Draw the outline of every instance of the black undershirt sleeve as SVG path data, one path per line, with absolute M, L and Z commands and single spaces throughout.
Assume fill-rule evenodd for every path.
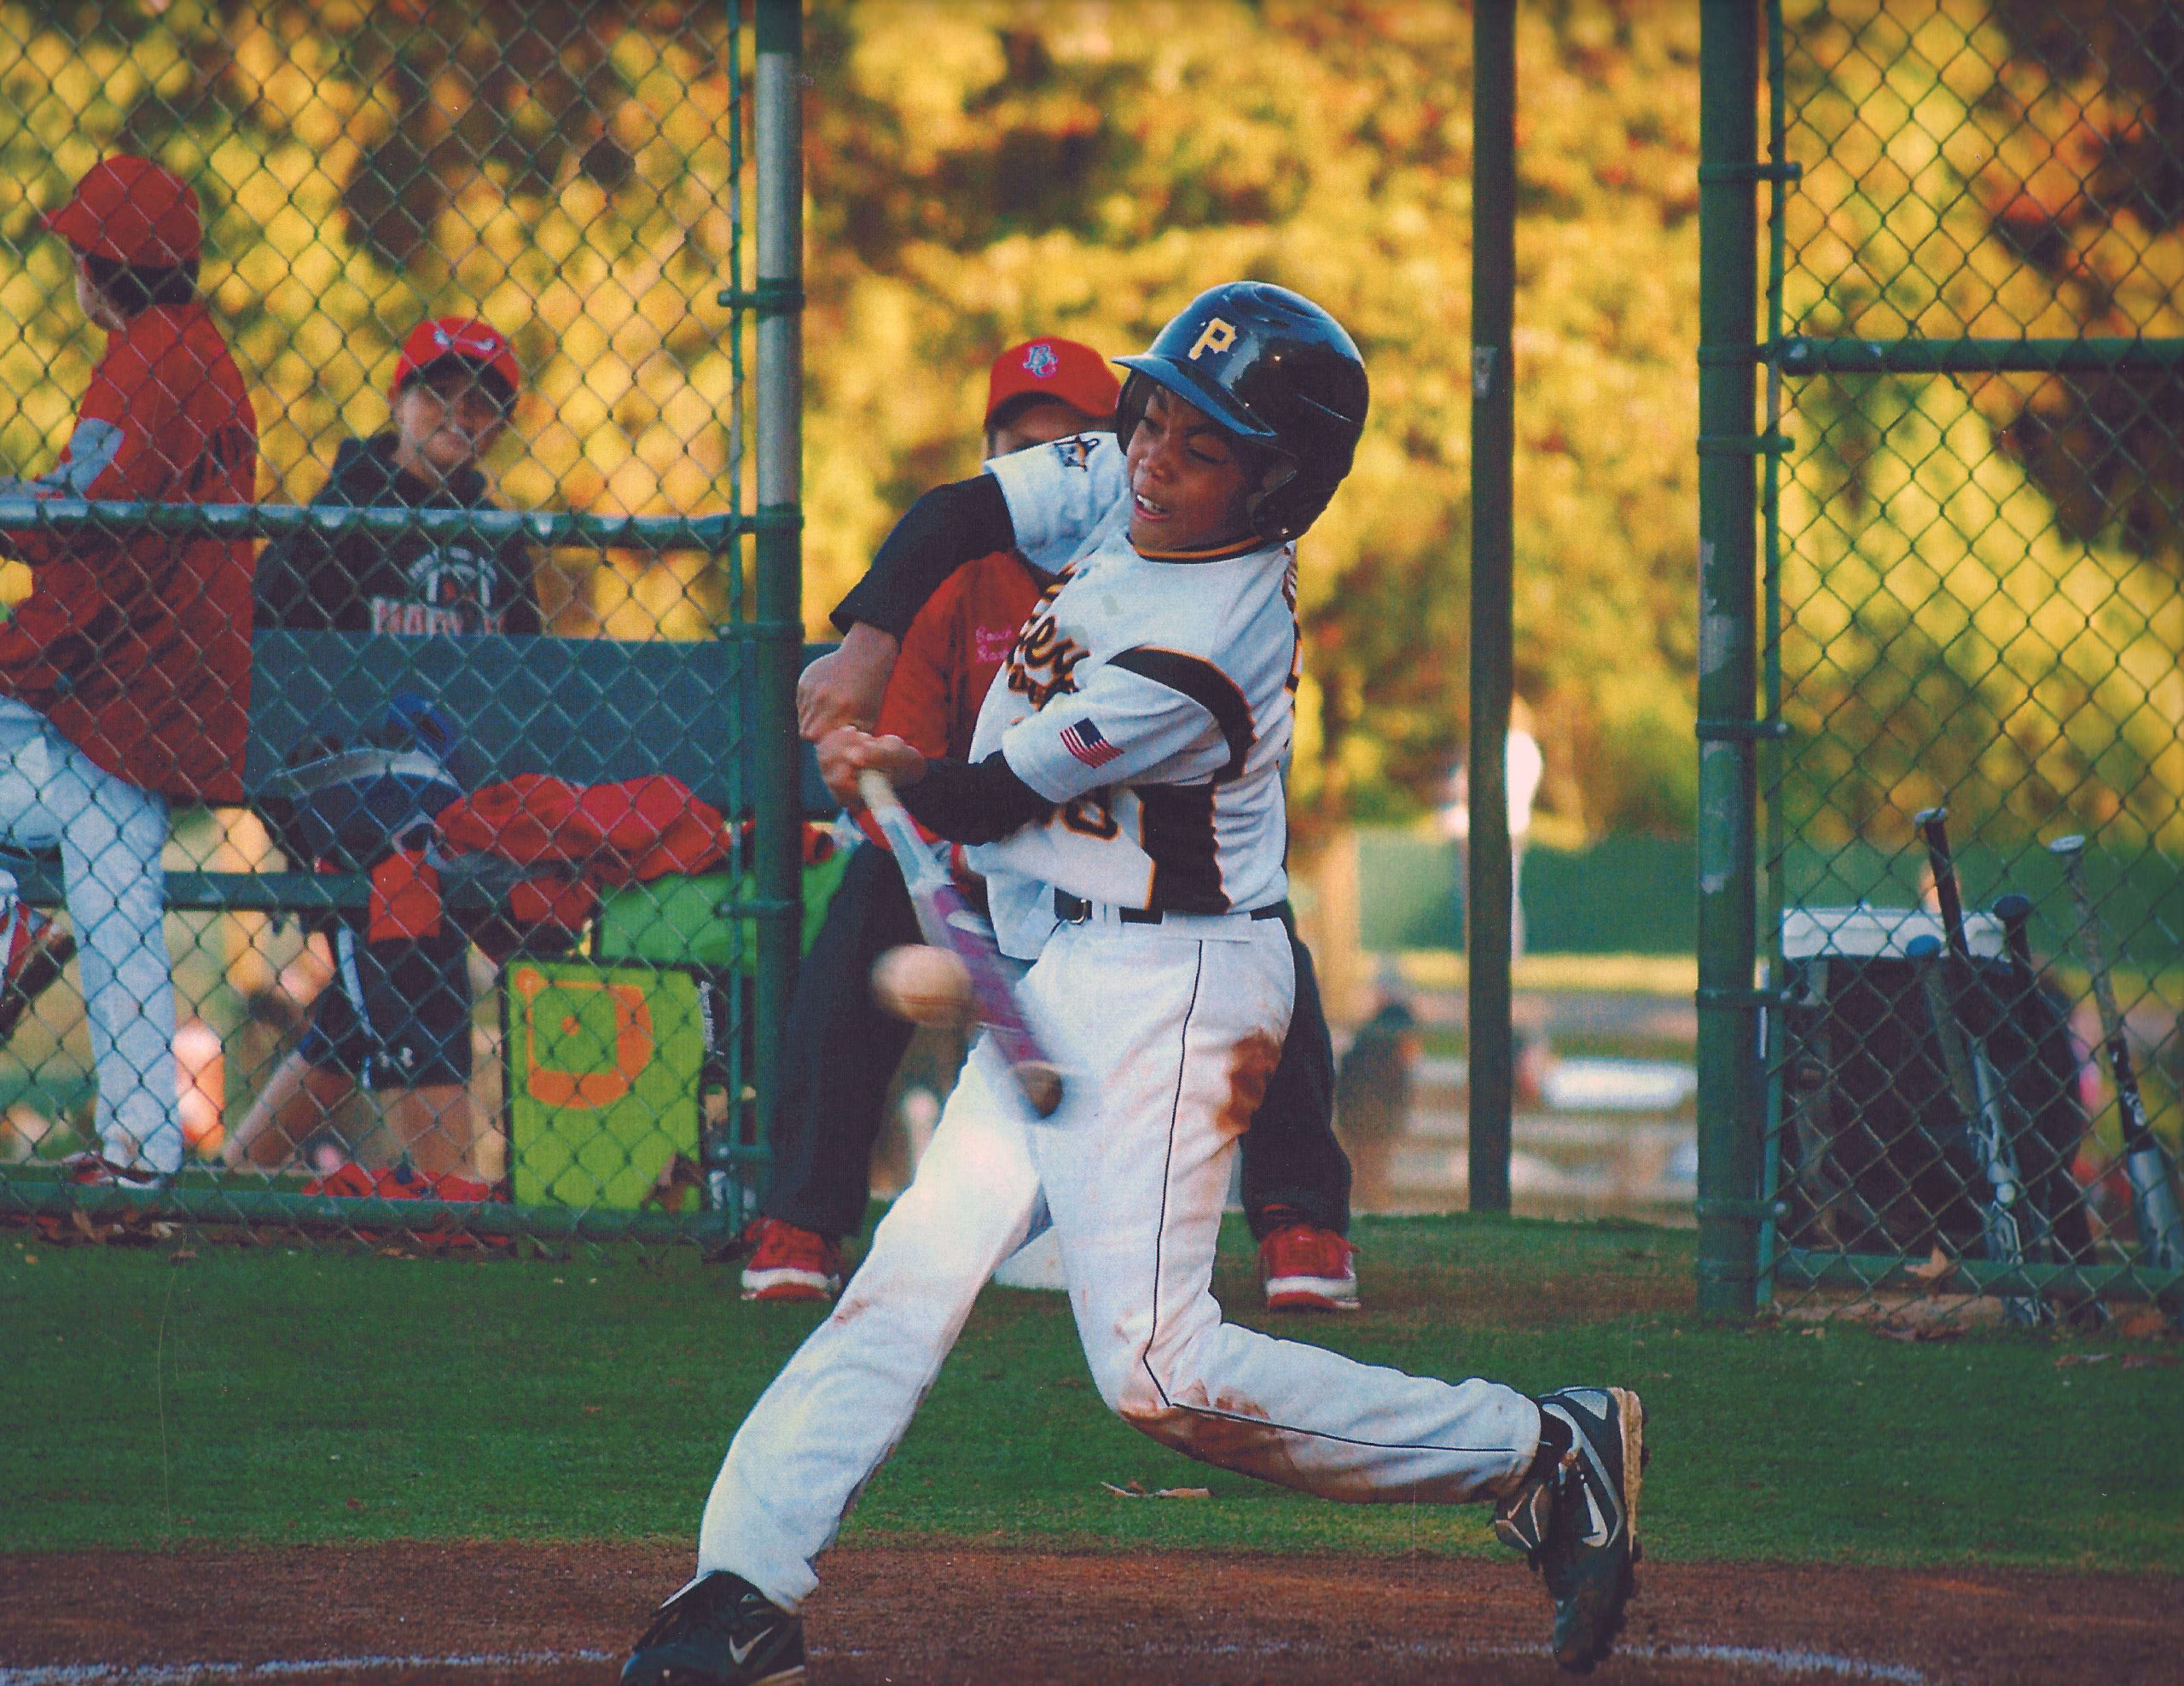
M 1043 823 L 1058 805 L 1038 794 L 1014 774 L 1001 751 L 996 750 L 977 764 L 946 758 L 928 758 L 924 778 L 900 793 L 904 807 L 926 829 L 951 841 L 973 845 L 996 841 L 1029 823 Z
M 1014 546 L 1014 535 L 1006 497 L 994 476 L 982 473 L 971 479 L 936 487 L 918 499 L 883 541 L 867 574 L 833 611 L 833 623 L 845 634 L 853 624 L 864 623 L 900 638 L 935 591 L 962 564 Z

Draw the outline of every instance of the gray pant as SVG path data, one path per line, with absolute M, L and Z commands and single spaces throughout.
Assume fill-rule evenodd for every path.
M 169 1173 L 179 1170 L 184 1155 L 172 1046 L 177 1021 L 170 959 L 165 939 L 162 853 L 169 834 L 166 799 L 105 771 L 63 735 L 41 712 L 12 699 L 0 698 L 0 839 L 28 851 L 60 850 L 69 914 L 76 938 L 98 1089 L 97 1128 L 105 1155 L 117 1164 Z

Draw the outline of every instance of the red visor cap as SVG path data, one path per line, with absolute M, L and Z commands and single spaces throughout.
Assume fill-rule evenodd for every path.
M 450 358 L 465 361 L 497 377 L 504 385 L 507 397 L 512 400 L 520 390 L 520 369 L 508 337 L 481 320 L 450 317 L 427 320 L 412 329 L 403 343 L 390 388 L 390 397 L 397 397 L 415 376 L 435 364 Z
M 45 217 L 45 225 L 84 253 L 140 268 L 172 268 L 200 257 L 201 224 L 198 198 L 188 183 L 155 163 L 135 155 L 118 154 L 101 161 L 83 177 L 66 206 Z
M 1063 338 L 1043 337 L 1016 345 L 1002 352 L 991 364 L 985 422 L 990 427 L 996 412 L 1013 400 L 1031 397 L 1057 400 L 1102 423 L 1112 419 L 1120 398 L 1120 385 L 1104 358 L 1091 347 Z

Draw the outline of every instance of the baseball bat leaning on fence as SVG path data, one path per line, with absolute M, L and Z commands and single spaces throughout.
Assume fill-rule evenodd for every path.
M 967 970 L 978 1018 L 990 1031 L 1028 1104 L 1038 1117 L 1049 1117 L 1060 1105 L 1064 1083 L 1059 1068 L 1045 1052 L 1017 1002 L 1011 977 L 987 922 L 978 915 L 921 835 L 885 776 L 868 769 L 859 775 L 858 790 L 899 864 L 925 940 L 956 954 Z
M 1984 1251 L 1991 1261 L 2012 1265 L 2026 1262 L 2018 1218 L 2022 1194 L 2013 1149 L 1999 1110 L 1980 1084 L 1971 1038 L 1963 1023 L 1941 941 L 1929 933 L 1911 939 L 1906 951 L 1915 968 L 1934 1032 L 1943 1054 L 1947 1090 L 1966 1131 L 1989 1189 L 1981 1206 Z M 2014 1297 L 2006 1303 L 2012 1321 L 2028 1325 L 2044 1320 L 2045 1306 L 2037 1297 Z
M 2098 916 L 2090 897 L 2083 868 L 2084 837 L 2074 835 L 2057 840 L 2048 846 L 2062 862 L 2079 923 L 2081 944 L 2098 1009 L 2107 1055 L 2116 1089 L 2126 1176 L 2131 1189 L 2135 1220 L 2145 1262 L 2159 1271 L 2184 1269 L 2184 1218 L 2181 1218 L 2167 1154 L 2151 1128 L 2105 956 Z
M 1949 810 L 1943 805 L 1920 811 L 1914 817 L 1926 842 L 1935 895 L 1950 952 L 1968 962 L 1970 957 L 1960 892 L 1946 828 Z
M 1997 1201 L 2007 1189 L 2010 1219 L 2021 1247 L 2045 1259 L 2051 1252 L 2045 1216 L 2035 1203 L 2023 1198 L 2026 1192 L 2015 1145 L 2030 1136 L 2033 1123 L 2015 1091 L 2003 1082 L 1983 1039 L 1974 1032 L 1964 1010 L 1973 991 L 1982 987 L 1970 951 L 1960 887 L 1947 832 L 1948 808 L 1939 806 L 1920 811 L 1914 818 L 1924 834 L 1948 949 L 1943 976 L 1972 1078 L 1972 1134 L 1983 1171 Z M 2013 941 L 2025 944 L 2025 964 L 2021 973 L 2012 951 L 2013 983 L 2021 991 L 2030 976 L 2029 942 L 2020 925 Z

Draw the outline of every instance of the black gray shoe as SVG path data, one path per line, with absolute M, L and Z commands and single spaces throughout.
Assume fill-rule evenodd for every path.
M 634 1649 L 620 1676 L 621 1686 L 801 1686 L 805 1679 L 804 1651 L 800 1619 L 771 1602 L 751 1584 L 733 1573 L 716 1572 L 702 1576 L 663 1605 Z
M 1551 1415 L 1571 1430 L 1571 1446 L 1558 1464 L 1496 1507 L 1495 1532 L 1503 1543 L 1525 1553 L 1531 1567 L 1542 1574 L 1555 1609 L 1552 1650 L 1560 1667 L 1583 1672 L 1609 1654 L 1635 1586 L 1634 1570 L 1641 1555 L 1637 1534 L 1640 1493 L 1646 1459 L 1644 1409 L 1636 1392 L 1625 1388 L 1562 1389 L 1537 1401 L 1543 1416 Z

